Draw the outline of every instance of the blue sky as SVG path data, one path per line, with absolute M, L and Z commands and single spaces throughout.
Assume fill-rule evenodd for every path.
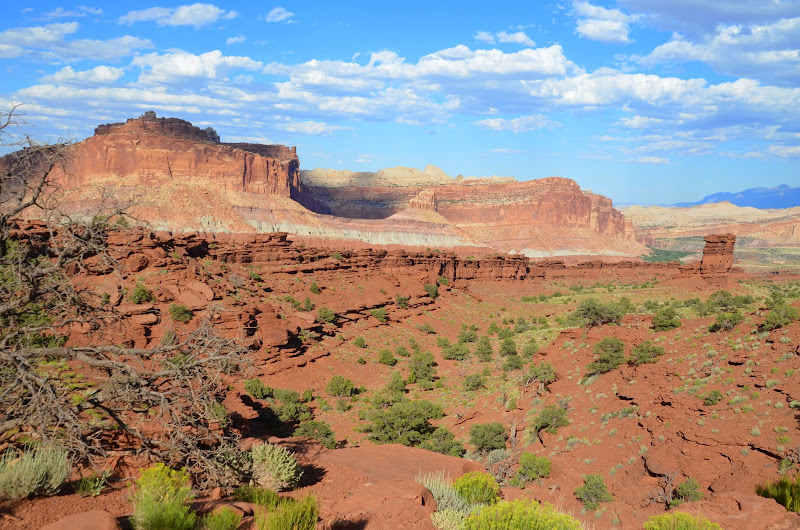
M 288 1 L 252 6 L 233 2 L 171 3 L 156 0 L 70 5 L 47 1 L 4 4 L 0 26 L 0 110 L 21 102 L 27 127 L 22 131 L 44 141 L 87 138 L 97 124 L 121 121 L 149 110 L 215 128 L 224 140 L 297 145 L 302 169 L 319 167 L 371 171 L 386 167 L 437 165 L 451 175 L 512 176 L 524 180 L 555 175 L 575 179 L 582 187 L 609 196 L 617 203 L 667 203 L 696 200 L 710 193 L 781 184 L 800 185 L 800 0 L 558 0 L 538 2 L 407 1 L 395 3 Z

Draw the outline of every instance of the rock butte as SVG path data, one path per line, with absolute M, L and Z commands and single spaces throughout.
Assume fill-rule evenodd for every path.
M 423 171 L 407 168 L 394 168 L 371 173 L 319 170 L 301 172 L 295 147 L 221 142 L 213 128 L 203 130 L 176 118 L 158 118 L 150 111 L 142 117 L 97 127 L 93 136 L 70 147 L 65 165 L 53 171 L 67 192 L 65 208 L 88 216 L 99 207 L 101 187 L 107 197 L 135 197 L 133 211 L 157 229 L 211 233 L 285 231 L 313 242 L 337 240 L 361 241 L 368 244 L 469 249 L 468 253 L 480 255 L 500 251 L 542 258 L 557 255 L 634 257 L 647 251 L 637 240 L 631 224 L 608 198 L 581 189 L 573 180 L 557 177 L 518 182 L 511 178 L 452 178 L 431 165 Z

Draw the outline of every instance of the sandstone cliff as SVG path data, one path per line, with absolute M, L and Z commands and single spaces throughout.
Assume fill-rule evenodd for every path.
M 318 170 L 301 174 L 295 147 L 222 142 L 213 128 L 200 129 L 181 119 L 157 117 L 150 111 L 142 117 L 98 127 L 92 137 L 68 147 L 66 163 L 52 172 L 66 192 L 61 203 L 66 211 L 91 218 L 98 211 L 104 198 L 134 203 L 133 213 L 155 229 L 205 233 L 286 231 L 307 242 L 348 241 L 350 246 L 369 245 L 459 249 L 467 255 L 484 255 L 499 251 L 537 257 L 564 255 L 638 256 L 646 249 L 635 240 L 631 226 L 607 198 L 583 190 L 572 180 L 555 177 L 523 182 L 507 177 L 451 177 L 432 165 L 422 170 L 399 167 L 372 173 Z
M 95 130 L 95 135 L 69 148 L 65 167 L 56 169 L 56 178 L 69 189 L 92 181 L 113 177 L 135 177 L 141 186 L 161 186 L 177 180 L 192 181 L 204 181 L 219 189 L 275 195 L 301 200 L 303 192 L 299 174 L 299 161 L 294 147 L 235 143 L 231 144 L 220 143 L 218 135 L 211 129 L 202 130 L 183 120 L 172 118 L 156 118 L 153 113 L 122 123 L 102 125 Z

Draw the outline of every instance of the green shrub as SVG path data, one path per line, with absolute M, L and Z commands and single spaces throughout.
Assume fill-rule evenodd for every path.
M 540 457 L 528 452 L 524 452 L 520 457 L 520 467 L 518 473 L 519 481 L 523 483 L 535 481 L 537 482 L 544 478 L 549 477 L 551 472 L 551 461 L 545 456 Z
M 581 301 L 577 308 L 570 316 L 570 321 L 586 327 L 600 326 L 606 324 L 619 324 L 627 309 L 626 304 L 617 302 L 602 303 L 595 298 L 590 298 Z
M 154 302 L 156 298 L 155 297 L 152 291 L 147 288 L 143 283 L 137 283 L 133 290 L 131 292 L 129 296 L 129 300 L 134 304 L 140 304 L 148 302 Z
M 370 311 L 370 314 L 380 322 L 385 324 L 387 321 L 387 311 L 385 307 L 374 309 Z
M 292 453 L 285 448 L 275 445 L 266 443 L 255 446 L 251 450 L 253 465 L 253 479 L 260 485 L 275 491 L 281 491 L 296 487 L 303 473 Z
M 536 354 L 539 350 L 539 347 L 535 339 L 536 338 L 532 338 L 524 345 L 522 352 L 522 356 L 529 358 Z
M 98 473 L 93 473 L 88 476 L 80 478 L 75 487 L 75 492 L 84 497 L 92 496 L 93 497 L 99 496 L 106 485 L 107 481 L 111 474 L 112 473 L 108 470 Z
M 663 347 L 655 345 L 649 341 L 645 341 L 645 342 L 634 347 L 629 363 L 636 365 L 656 362 L 657 358 L 665 354 L 665 350 Z
M 544 362 L 539 365 L 533 365 L 527 377 L 538 381 L 542 383 L 546 386 L 551 383 L 557 380 L 557 375 L 554 366 L 548 362 Z
M 713 390 L 707 394 L 704 398 L 703 404 L 707 406 L 716 405 L 719 401 L 723 399 L 724 395 L 720 391 L 716 390 Z
M 653 318 L 653 329 L 656 331 L 664 331 L 674 329 L 681 326 L 681 322 L 677 315 L 677 312 L 675 308 L 671 306 L 667 306 L 656 313 Z
M 478 471 L 473 471 L 465 474 L 458 478 L 453 484 L 454 489 L 471 504 L 490 504 L 499 498 L 500 494 L 500 488 L 493 476 L 487 473 Z
M 469 357 L 470 353 L 468 347 L 463 343 L 455 343 L 457 344 L 448 345 L 443 348 L 442 353 L 443 358 L 449 360 L 457 360 L 461 361 Z
M 624 344 L 620 339 L 613 337 L 605 337 L 595 345 L 593 352 L 597 356 L 596 360 L 587 365 L 587 377 L 592 375 L 606 373 L 615 369 L 625 362 L 624 348 Z
M 317 440 L 320 444 L 329 449 L 334 449 L 337 445 L 334 433 L 329 425 L 323 421 L 315 420 L 308 420 L 300 423 L 294 430 L 293 436 L 306 436 Z
M 230 423 L 230 413 L 223 404 L 213 400 L 208 406 L 208 414 L 211 420 L 216 420 L 221 428 L 223 429 L 227 428 Z
M 767 316 L 763 325 L 763 329 L 769 331 L 788 325 L 798 319 L 798 308 L 784 304 L 781 304 L 774 307 Z
M 740 311 L 737 310 L 732 312 L 724 312 L 716 316 L 715 323 L 708 328 L 710 332 L 729 331 L 744 320 L 744 317 Z
M 481 388 L 485 388 L 485 378 L 480 374 L 472 374 L 467 376 L 464 380 L 464 390 L 469 391 L 475 391 Z
M 523 369 L 524 363 L 523 358 L 518 355 L 514 354 L 506 357 L 503 365 L 503 371 L 511 371 Z
M 142 471 L 141 477 L 134 482 L 134 493 L 132 497 L 133 513 L 131 520 L 134 528 L 138 530 L 154 530 L 161 529 L 190 530 L 194 527 L 196 516 L 191 510 L 189 504 L 193 499 L 189 484 L 189 474 L 184 470 L 173 470 L 161 463 Z
M 432 419 L 440 419 L 445 415 L 441 406 L 424 400 L 397 402 L 385 410 L 379 410 L 374 413 L 371 424 L 366 429 L 370 434 L 370 438 L 379 443 L 397 443 L 408 446 L 417 446 L 430 436 L 435 429 L 428 421 Z
M 319 287 L 316 283 L 317 282 L 312 282 L 309 287 L 310 292 L 314 294 L 319 294 L 321 293 L 321 289 Z
M 256 512 L 255 522 L 258 530 L 315 530 L 317 525 L 318 513 L 318 509 L 316 498 L 311 495 L 297 501 L 286 499 L 278 505 L 276 510 L 268 514 L 261 511 Z
M 393 366 L 397 364 L 398 360 L 394 357 L 391 351 L 387 349 L 383 349 L 379 351 L 380 355 L 378 361 L 378 362 L 389 366 Z
M 789 477 L 784 477 L 777 481 L 756 487 L 756 493 L 763 497 L 774 499 L 787 510 L 800 513 L 800 473 L 798 473 L 792 481 Z
M 273 391 L 270 387 L 266 385 L 258 378 L 254 378 L 245 380 L 244 385 L 245 392 L 254 398 L 259 399 L 265 399 L 271 397 Z
M 437 280 L 437 284 L 444 285 L 448 285 L 449 283 L 449 279 L 446 277 L 441 277 Z
M 719 524 L 713 523 L 708 519 L 702 516 L 696 517 L 683 512 L 674 512 L 650 517 L 644 524 L 644 530 L 723 530 Z
M 63 484 L 69 477 L 71 465 L 66 451 L 54 446 L 43 446 L 35 448 L 26 448 L 21 455 L 11 450 L 6 450 L 0 457 L 0 498 L 15 500 L 36 496 L 47 496 L 56 494 Z
M 465 454 L 465 449 L 463 443 L 455 439 L 455 435 L 446 427 L 440 426 L 435 429 L 428 438 L 423 441 L 420 445 L 422 449 L 452 456 L 461 457 Z
M 340 375 L 334 375 L 329 381 L 325 388 L 326 392 L 332 396 L 343 397 L 348 397 L 353 395 L 355 388 L 352 381 Z
M 511 502 L 505 501 L 484 507 L 474 515 L 464 520 L 464 530 L 549 530 L 553 529 L 564 530 L 579 530 L 583 528 L 579 521 L 568 515 L 559 512 L 549 503 L 539 504 L 536 500 L 522 498 Z
M 437 510 L 431 515 L 431 519 L 435 527 L 440 530 L 462 530 L 466 516 L 465 515 L 455 510 Z
M 398 292 L 395 297 L 395 301 L 396 305 L 402 309 L 407 309 L 409 305 L 410 297 L 406 296 L 402 296 Z
M 706 301 L 695 305 L 695 309 L 700 316 L 704 316 L 716 313 L 733 313 L 753 302 L 753 298 L 747 295 L 739 296 L 735 296 L 727 290 L 722 290 L 711 294 Z
M 599 506 L 599 502 L 609 502 L 613 501 L 613 496 L 607 490 L 602 475 L 596 474 L 589 474 L 584 479 L 584 485 L 575 490 L 575 494 L 579 501 L 583 503 L 588 509 L 596 510 Z
M 335 260 L 338 261 L 342 260 L 343 258 L 342 254 L 341 254 L 338 252 L 333 252 L 330 257 Z
M 354 346 L 358 347 L 363 349 L 367 347 L 367 345 L 365 339 L 361 336 L 357 336 L 354 340 L 353 342 Z
M 409 371 L 408 384 L 432 382 L 434 377 L 435 372 L 434 365 L 435 363 L 433 355 L 429 352 L 418 351 L 412 354 L 411 360 L 409 364 Z
M 438 290 L 438 285 L 434 284 L 424 284 L 423 288 L 426 292 L 430 298 L 434 299 L 438 298 L 439 295 Z
M 675 489 L 674 496 L 670 503 L 670 507 L 674 507 L 686 502 L 695 502 L 700 500 L 704 497 L 700 489 L 700 484 L 693 478 L 689 477 Z
M 410 357 L 410 353 L 406 347 L 402 345 L 398 346 L 395 350 L 395 355 L 402 357 Z
M 199 526 L 200 530 L 237 530 L 241 521 L 242 515 L 232 508 L 227 506 L 223 506 L 210 514 L 201 518 Z
M 332 310 L 325 307 L 320 307 L 317 312 L 317 321 L 320 322 L 334 323 L 337 317 L 336 313 Z
M 538 434 L 541 430 L 546 429 L 551 433 L 557 432 L 557 429 L 569 425 L 569 421 L 567 418 L 567 410 L 559 405 L 552 404 L 544 407 L 544 409 L 538 414 L 534 420 L 533 426 L 534 432 Z
M 185 305 L 181 304 L 171 304 L 169 307 L 169 312 L 173 320 L 177 322 L 183 323 L 187 323 L 192 319 L 193 315 L 192 311 Z
M 507 435 L 504 426 L 498 422 L 484 424 L 475 424 L 471 426 L 469 430 L 470 434 L 470 443 L 474 445 L 478 451 L 485 453 L 495 449 L 504 449 Z
M 471 512 L 472 507 L 455 489 L 452 485 L 449 477 L 443 470 L 435 473 L 420 474 L 416 478 L 417 481 L 430 491 L 436 502 L 437 507 L 437 511 L 454 511 L 465 516 Z
M 499 352 L 501 356 L 517 355 L 518 353 L 517 345 L 513 338 L 509 337 L 506 337 L 501 344 Z
M 482 336 L 478 341 L 474 352 L 480 361 L 485 362 L 491 362 L 493 355 L 493 349 L 490 340 L 488 336 Z
M 246 502 L 266 507 L 271 509 L 277 507 L 280 502 L 280 498 L 274 491 L 258 486 L 245 484 L 238 487 L 233 493 L 233 499 L 236 501 Z
M 474 324 L 468 327 L 463 323 L 461 329 L 458 336 L 458 342 L 465 343 L 469 343 L 476 342 L 478 339 L 477 328 Z
M 286 389 L 275 388 L 272 392 L 273 396 L 275 400 L 281 403 L 287 404 L 298 403 L 300 402 L 300 395 L 297 391 Z

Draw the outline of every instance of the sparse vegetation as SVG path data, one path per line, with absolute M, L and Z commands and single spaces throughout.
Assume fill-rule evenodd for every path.
M 602 475 L 594 474 L 585 476 L 583 485 L 575 490 L 575 494 L 579 501 L 583 503 L 588 509 L 594 510 L 598 509 L 601 502 L 610 502 L 614 500 L 612 495 L 608 491 L 604 482 Z
M 490 504 L 498 499 L 500 495 L 500 488 L 493 476 L 487 473 L 476 471 L 466 473 L 457 479 L 452 485 L 458 494 L 471 504 Z
M 192 319 L 193 315 L 192 311 L 185 305 L 179 304 L 171 304 L 169 307 L 169 312 L 172 319 L 174 321 L 182 323 L 188 323 Z
M 19 454 L 13 450 L 6 450 L 0 457 L 0 499 L 18 500 L 36 496 L 48 496 L 56 494 L 60 489 L 62 485 L 69 477 L 71 464 L 66 451 L 56 446 L 41 446 L 39 447 L 27 447 Z
M 253 465 L 253 478 L 259 485 L 275 491 L 281 491 L 296 487 L 303 473 L 292 453 L 283 447 L 267 443 L 263 443 L 252 448 L 251 453 Z
M 554 404 L 546 406 L 535 418 L 533 424 L 533 431 L 537 434 L 544 429 L 551 433 L 556 433 L 558 428 L 568 426 L 569 422 L 567 415 L 568 411 L 565 407 Z
M 774 499 L 787 510 L 800 513 L 800 473 L 797 473 L 793 480 L 787 477 L 783 477 L 776 481 L 771 483 L 756 487 L 756 493 L 763 497 Z
M 129 300 L 134 304 L 141 304 L 155 301 L 155 297 L 152 291 L 146 287 L 143 283 L 137 283 L 133 290 L 129 293 Z
M 644 530 L 722 530 L 721 526 L 702 516 L 695 517 L 689 514 L 682 512 L 671 513 L 652 516 L 644 523 Z
M 613 337 L 605 337 L 595 345 L 593 350 L 597 358 L 586 367 L 587 372 L 587 376 L 606 373 L 615 369 L 625 362 L 624 344 L 620 339 Z
M 475 424 L 471 426 L 469 430 L 470 434 L 470 443 L 475 446 L 477 451 L 487 453 L 495 449 L 504 449 L 506 444 L 506 439 L 507 435 L 505 427 L 498 422 L 483 424 Z
M 553 506 L 548 503 L 541 504 L 534 500 L 522 498 L 511 502 L 505 501 L 482 508 L 474 515 L 465 520 L 463 528 L 467 530 L 548 530 L 552 529 L 569 530 L 580 530 L 584 527 L 578 520 L 568 515 L 558 512 Z
M 161 463 L 142 471 L 141 477 L 134 482 L 134 492 L 132 497 L 133 513 L 131 520 L 134 528 L 138 530 L 165 529 L 190 530 L 194 527 L 196 516 L 191 510 L 189 504 L 193 499 L 189 483 L 189 475 L 183 470 L 173 470 Z
M 438 289 L 438 285 L 434 284 L 424 284 L 423 288 L 427 294 L 430 298 L 434 299 L 438 298 L 439 294 Z
M 349 397 L 354 393 L 355 389 L 352 381 L 340 375 L 334 375 L 329 381 L 325 388 L 326 392 L 332 396 L 341 397 Z

